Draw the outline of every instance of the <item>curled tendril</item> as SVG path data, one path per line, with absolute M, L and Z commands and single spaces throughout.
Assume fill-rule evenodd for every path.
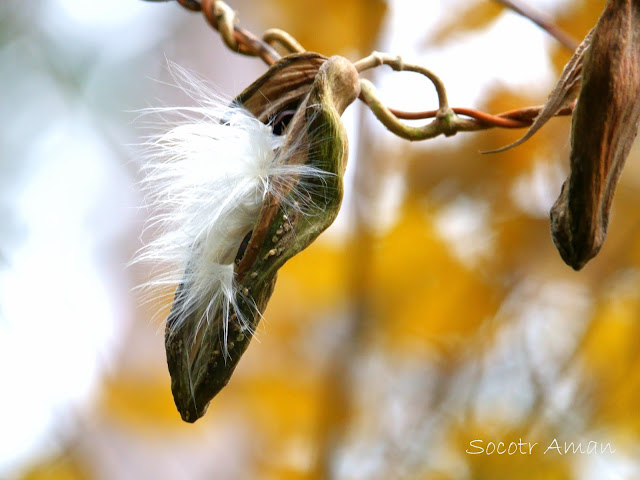
M 434 73 L 422 66 L 404 62 L 401 57 L 378 52 L 372 54 L 354 63 L 354 67 L 360 73 L 386 64 L 396 71 L 411 71 L 427 77 L 435 87 L 439 102 L 439 109 L 416 112 L 406 112 L 388 107 L 380 100 L 373 83 L 361 78 L 361 93 L 360 98 L 374 114 L 379 121 L 393 133 L 402 138 L 413 141 L 429 139 L 439 135 L 451 136 L 458 132 L 483 130 L 493 128 L 524 128 L 530 126 L 543 107 L 527 107 L 495 115 L 469 108 L 459 107 L 449 107 L 445 86 L 441 79 Z M 275 28 L 266 30 L 261 38 L 238 26 L 237 13 L 222 0 L 176 0 L 180 5 L 189 10 L 203 13 L 208 23 L 219 32 L 226 46 L 235 52 L 261 58 L 269 67 L 282 57 L 275 48 L 280 47 L 286 55 L 305 52 L 304 47 L 289 33 Z M 402 120 L 419 120 L 436 119 L 423 126 L 406 125 Z M 572 115 L 573 106 L 569 106 L 558 111 L 554 115 Z

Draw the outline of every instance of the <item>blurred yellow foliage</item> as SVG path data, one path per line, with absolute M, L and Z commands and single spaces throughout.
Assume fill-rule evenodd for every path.
M 613 384 L 625 380 L 627 370 L 634 362 L 640 353 L 639 345 L 640 331 L 640 324 L 638 320 L 640 312 L 639 298 L 625 298 L 615 297 L 606 299 L 599 305 L 583 349 L 583 353 L 590 372 L 599 376 L 601 381 Z
M 471 34 L 475 31 L 488 27 L 505 9 L 497 2 L 472 0 L 468 5 L 463 5 L 461 11 L 457 11 L 446 19 L 429 35 L 427 43 L 431 47 L 441 45 L 446 42 L 455 39 L 457 35 Z
M 144 378 L 128 375 L 122 372 L 106 381 L 102 389 L 100 410 L 114 421 L 145 431 L 150 428 L 180 428 L 184 426 L 180 418 L 175 416 L 175 407 L 166 378 L 162 375 Z
M 275 0 L 268 2 L 255 2 L 256 12 L 268 26 L 276 26 L 289 32 L 308 50 L 318 52 L 328 56 L 337 54 L 349 56 L 367 54 L 374 48 L 375 42 L 387 8 L 384 0 Z
M 234 392 L 237 401 L 241 401 L 243 405 L 243 411 L 250 416 L 262 433 L 270 438 L 270 444 L 298 437 L 306 438 L 312 437 L 316 427 L 315 421 L 319 407 L 320 396 L 318 379 L 311 375 L 305 377 L 301 375 L 289 375 L 287 371 L 280 372 L 262 372 L 259 376 L 243 378 L 242 385 L 238 385 Z
M 581 349 L 586 369 L 589 373 L 589 384 L 593 395 L 591 399 L 594 404 L 594 420 L 610 428 L 624 431 L 630 429 L 640 433 L 640 418 L 637 414 L 637 401 L 640 395 L 640 321 L 640 282 L 636 274 L 628 274 L 620 280 L 621 286 L 604 296 L 598 305 Z
M 400 350 L 409 345 L 427 347 L 432 344 L 445 345 L 452 341 L 461 340 L 470 335 L 488 318 L 494 315 L 499 304 L 499 297 L 490 285 L 474 271 L 464 266 L 453 257 L 444 240 L 434 232 L 433 213 L 427 206 L 423 208 L 415 204 L 407 204 L 394 227 L 381 240 L 375 253 L 374 264 L 375 313 L 379 318 L 379 326 L 391 345 Z
M 92 478 L 85 469 L 74 456 L 63 454 L 57 457 L 48 458 L 35 465 L 21 476 L 21 480 L 89 480 Z
M 347 258 L 345 250 L 332 242 L 321 239 L 293 258 L 282 268 L 278 275 L 277 286 L 265 312 L 266 321 L 259 331 L 268 329 L 268 335 L 276 335 L 289 338 L 294 337 L 314 323 L 324 321 L 322 315 L 317 315 L 330 307 L 342 303 L 346 296 L 347 280 L 344 275 L 344 265 Z

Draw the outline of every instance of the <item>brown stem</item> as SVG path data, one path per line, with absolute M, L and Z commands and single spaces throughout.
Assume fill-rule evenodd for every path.
M 536 117 L 541 112 L 541 107 L 529 107 L 495 115 L 468 108 L 459 107 L 451 109 L 448 105 L 446 89 L 440 78 L 429 70 L 419 65 L 404 62 L 401 57 L 375 52 L 353 64 L 359 73 L 382 65 L 386 65 L 397 71 L 412 71 L 426 76 L 433 84 L 438 95 L 439 109 L 420 112 L 407 112 L 386 107 L 378 100 L 374 85 L 363 79 L 361 83 L 362 91 L 360 97 L 388 129 L 396 135 L 412 141 L 428 139 L 443 134 L 449 136 L 461 131 L 474 131 L 492 128 L 523 128 L 531 125 Z M 277 29 L 267 30 L 262 39 L 236 25 L 236 13 L 222 0 L 177 0 L 180 5 L 192 11 L 202 11 L 210 25 L 219 32 L 225 43 L 230 49 L 238 53 L 260 57 L 269 67 L 281 58 L 272 45 L 279 44 L 290 52 L 303 52 L 304 48 L 288 33 Z M 539 25 L 557 38 L 559 32 L 562 44 L 571 48 L 574 41 L 566 36 L 562 39 L 562 32 L 549 21 L 530 9 L 512 0 L 496 0 Z M 404 124 L 399 120 L 413 120 L 435 118 L 429 125 L 414 127 Z M 556 115 L 570 115 L 573 108 L 565 108 Z M 463 115 L 470 118 L 461 118 L 457 115 Z
M 529 126 L 543 107 L 528 107 L 524 109 L 507 112 L 499 115 L 493 115 L 467 108 L 441 108 L 435 111 L 415 112 L 405 112 L 389 109 L 379 99 L 374 85 L 366 79 L 360 79 L 361 91 L 360 99 L 364 101 L 380 122 L 395 135 L 411 141 L 426 140 L 440 135 L 451 136 L 459 132 L 484 130 L 495 127 L 508 128 L 520 128 Z M 426 125 L 414 126 L 403 123 L 400 119 L 436 118 Z M 573 110 L 570 106 L 561 110 L 556 114 L 568 114 Z M 461 118 L 458 114 L 468 116 L 472 118 Z
M 531 125 L 536 116 L 538 115 L 542 107 L 537 106 L 535 107 L 525 107 L 521 109 L 501 113 L 495 115 L 469 108 L 461 107 L 454 107 L 450 110 L 459 115 L 464 115 L 475 119 L 485 124 L 487 128 L 495 127 L 504 128 L 524 128 Z M 437 117 L 438 110 L 433 110 L 417 112 L 410 112 L 389 108 L 389 111 L 394 114 L 397 118 L 407 120 L 419 120 Z M 568 107 L 559 111 L 556 115 L 561 116 L 571 115 L 573 108 Z
M 306 52 L 306 50 L 294 37 L 287 32 L 280 29 L 272 28 L 267 30 L 263 34 L 263 41 L 272 46 L 276 44 L 280 45 L 286 49 L 289 54 Z
M 573 52 L 578 46 L 579 42 L 557 26 L 548 18 L 539 12 L 535 11 L 530 7 L 519 0 L 494 0 L 509 9 L 533 22 L 552 36 L 560 43 Z
M 417 73 L 427 77 L 433 84 L 436 90 L 438 97 L 440 110 L 448 109 L 448 103 L 446 89 L 441 79 L 431 71 L 422 66 L 404 62 L 400 56 L 394 56 L 379 52 L 374 52 L 370 55 L 354 63 L 355 68 L 359 73 L 382 65 L 386 65 L 397 71 L 409 71 Z
M 218 0 L 177 0 L 180 5 L 189 10 L 194 11 L 202 11 L 207 21 L 215 30 L 219 32 L 226 45 L 234 52 L 246 55 L 259 57 L 269 66 L 276 62 L 281 57 L 273 47 L 250 32 L 236 25 L 236 13 L 225 2 Z
M 189 10 L 194 11 L 201 11 L 201 7 L 200 3 L 196 0 L 177 0 L 180 5 Z
M 235 27 L 234 35 L 242 49 L 239 53 L 252 56 L 259 56 L 269 67 L 282 57 L 269 45 L 261 40 L 250 32 L 239 27 Z

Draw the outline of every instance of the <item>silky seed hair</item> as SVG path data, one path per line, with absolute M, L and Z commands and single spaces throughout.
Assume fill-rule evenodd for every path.
M 152 265 L 152 278 L 141 287 L 146 293 L 147 301 L 159 301 L 174 293 L 162 295 L 168 288 L 179 286 L 174 301 L 170 334 L 188 327 L 191 341 L 195 343 L 199 333 L 205 326 L 218 329 L 225 359 L 228 355 L 229 322 L 238 322 L 242 331 L 253 334 L 252 322 L 243 316 L 236 302 L 238 297 L 253 305 L 253 300 L 238 290 L 234 275 L 234 262 L 244 239 L 255 227 L 265 199 L 271 195 L 304 215 L 312 215 L 321 207 L 311 200 L 326 183 L 327 172 L 309 165 L 292 163 L 288 161 L 303 145 L 303 137 L 289 140 L 285 149 L 286 127 L 280 136 L 273 132 L 274 125 L 265 125 L 244 108 L 217 94 L 200 77 L 170 62 L 169 69 L 176 83 L 197 105 L 192 107 L 164 107 L 147 109 L 143 113 L 159 120 L 149 124 L 162 131 L 149 137 L 143 148 L 144 158 L 142 188 L 151 215 L 145 227 L 155 237 L 138 252 L 133 263 L 145 262 Z

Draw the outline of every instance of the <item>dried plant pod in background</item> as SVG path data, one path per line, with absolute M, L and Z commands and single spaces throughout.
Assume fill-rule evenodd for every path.
M 618 180 L 630 149 L 637 134 L 640 117 L 640 0 L 610 0 L 593 32 L 592 41 L 584 56 L 582 71 L 582 86 L 572 120 L 571 141 L 570 175 L 563 185 L 561 193 L 550 212 L 551 230 L 553 240 L 564 261 L 576 270 L 580 269 L 597 254 L 605 239 L 612 200 Z
M 313 52 L 287 56 L 276 63 L 237 98 L 237 102 L 263 123 L 270 123 L 274 128 L 284 114 L 290 117 L 282 143 L 275 148 L 275 160 L 293 168 L 303 166 L 297 176 L 284 175 L 276 187 L 262 190 L 261 207 L 256 220 L 235 248 L 232 266 L 232 279 L 222 301 L 213 304 L 207 299 L 184 306 L 194 287 L 189 271 L 208 259 L 198 257 L 188 260 L 184 278 L 178 287 L 166 327 L 165 344 L 174 400 L 184 421 L 193 422 L 204 415 L 210 401 L 227 383 L 249 343 L 274 288 L 278 269 L 290 258 L 305 248 L 334 221 L 340 207 L 343 191 L 343 177 L 348 151 L 346 133 L 340 119 L 341 112 L 359 96 L 359 78 L 351 62 L 341 57 L 326 58 Z

